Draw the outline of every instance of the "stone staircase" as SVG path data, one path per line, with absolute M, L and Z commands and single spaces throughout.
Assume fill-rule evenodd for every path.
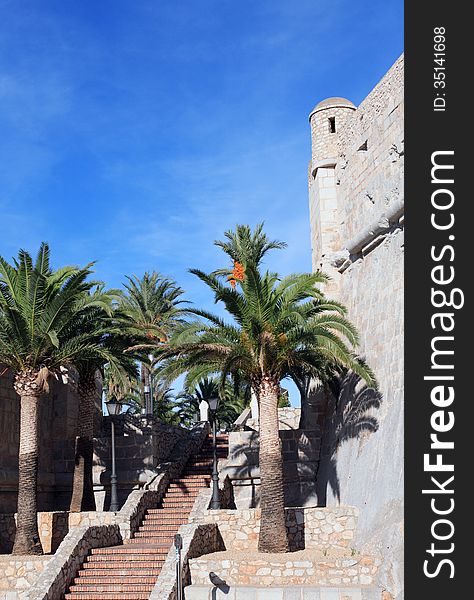
M 202 488 L 210 486 L 213 454 L 212 445 L 212 437 L 208 436 L 203 445 L 199 454 L 189 460 L 180 478 L 171 481 L 159 506 L 146 512 L 142 523 L 132 539 L 125 540 L 123 545 L 110 547 L 92 549 L 65 595 L 65 600 L 147 600 L 156 582 L 179 527 L 187 522 L 196 497 Z M 227 457 L 228 437 L 222 435 L 217 437 L 218 459 Z

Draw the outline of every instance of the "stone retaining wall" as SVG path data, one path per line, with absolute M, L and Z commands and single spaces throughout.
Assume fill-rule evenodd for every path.
M 0 556 L 0 600 L 21 600 L 26 592 L 34 584 L 45 567 L 52 558 L 51 556 L 31 556 L 27 557 L 11 556 Z
M 74 442 L 78 400 L 75 390 L 76 375 L 72 369 L 59 381 L 52 378 L 50 382 L 50 393 L 42 397 L 39 406 L 39 454 L 38 477 L 38 507 L 40 511 L 63 510 L 69 502 L 74 462 Z M 11 371 L 4 372 L 4 366 L 0 366 L 0 513 L 15 513 L 17 501 L 18 471 L 19 423 L 20 400 L 13 388 L 13 377 Z M 71 380 L 71 386 L 66 382 Z
M 379 562 L 375 558 L 369 557 L 320 558 L 316 559 L 293 557 L 291 553 L 284 555 L 269 555 L 264 557 L 260 555 L 248 556 L 244 555 L 232 557 L 226 552 L 221 557 L 221 553 L 199 557 L 190 561 L 191 580 L 193 584 L 200 585 L 209 584 L 209 574 L 213 572 L 230 587 L 242 585 L 271 587 L 307 585 L 332 586 L 347 586 L 374 585 Z
M 307 548 L 315 548 L 319 550 L 339 548 L 343 549 L 349 548 L 354 539 L 357 524 L 358 510 L 353 507 L 342 507 L 314 508 L 286 508 L 286 523 L 290 548 L 296 550 Z M 218 527 L 227 550 L 234 550 L 241 551 L 257 549 L 261 509 L 231 510 L 202 510 L 204 499 L 208 497 L 203 494 L 197 500 L 190 517 L 190 522 L 199 523 L 215 523 Z
M 372 587 L 320 587 L 312 586 L 278 587 L 274 586 L 270 589 L 258 586 L 234 586 L 229 590 L 207 585 L 193 585 L 186 589 L 186 600 L 392 600 L 391 596 L 385 596 L 380 589 Z

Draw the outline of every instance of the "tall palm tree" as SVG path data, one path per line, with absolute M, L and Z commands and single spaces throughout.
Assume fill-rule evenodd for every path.
M 247 225 L 237 225 L 235 230 L 229 230 L 224 233 L 225 240 L 217 240 L 213 243 L 222 249 L 231 259 L 234 263 L 234 269 L 236 263 L 244 266 L 249 265 L 259 266 L 265 255 L 268 251 L 276 249 L 284 249 L 287 245 L 284 241 L 270 240 L 263 230 L 264 224 L 263 222 L 256 225 L 254 231 Z M 232 277 L 232 269 L 221 269 L 214 272 L 215 275 L 225 275 Z
M 116 315 L 119 323 L 136 342 L 142 341 L 153 345 L 165 342 L 175 326 L 181 322 L 186 310 L 182 305 L 187 303 L 182 297 L 184 291 L 172 279 L 165 277 L 154 271 L 150 273 L 146 272 L 140 279 L 136 276 L 127 277 L 128 283 L 124 285 L 126 291 L 123 295 Z M 143 352 L 140 358 L 141 366 L 140 370 L 142 394 L 146 385 L 150 385 L 154 363 L 153 358 Z
M 77 332 L 88 335 L 90 340 L 103 349 L 102 355 L 77 361 L 76 366 L 79 372 L 78 389 L 79 402 L 75 444 L 75 461 L 70 509 L 71 512 L 95 510 L 95 500 L 93 490 L 93 444 L 95 407 L 100 395 L 97 377 L 103 378 L 104 369 L 107 364 L 109 374 L 112 373 L 116 381 L 123 381 L 136 376 L 137 370 L 133 355 L 125 352 L 131 343 L 131 339 L 124 335 L 115 325 L 113 318 L 113 307 L 118 293 L 113 290 L 105 291 L 100 286 L 91 295 L 90 300 L 94 305 L 89 312 L 76 322 Z
M 208 274 L 196 269 L 191 271 L 213 291 L 216 304 L 220 301 L 232 319 L 231 323 L 205 310 L 191 310 L 199 319 L 181 326 L 160 354 L 169 360 L 166 367 L 168 377 L 173 377 L 182 372 L 221 373 L 221 388 L 229 374 L 238 373 L 249 381 L 259 403 L 260 411 L 260 444 L 259 457 L 261 480 L 261 524 L 259 538 L 259 550 L 263 552 L 286 552 L 288 548 L 285 526 L 282 453 L 278 430 L 278 404 L 281 380 L 292 375 L 292 370 L 298 367 L 314 377 L 331 362 L 336 368 L 350 368 L 369 383 L 373 383 L 373 374 L 354 353 L 358 340 L 356 329 L 345 319 L 345 309 L 338 303 L 326 299 L 316 285 L 327 282 L 327 277 L 319 272 L 311 274 L 294 274 L 281 279 L 275 273 L 261 272 L 255 261 L 248 261 L 236 287 L 228 287 L 218 274 Z
M 9 367 L 14 372 L 14 387 L 20 398 L 20 429 L 17 528 L 13 550 L 13 554 L 41 554 L 42 549 L 37 526 L 38 413 L 40 401 L 49 389 L 50 376 L 59 376 L 60 368 L 101 354 L 102 349 L 89 339 L 88 334 L 78 333 L 77 323 L 91 310 L 92 304 L 88 292 L 95 283 L 87 280 L 91 265 L 81 268 L 67 267 L 54 272 L 50 266 L 50 256 L 48 244 L 42 243 L 34 263 L 28 251 L 20 250 L 12 265 L 0 256 L 0 363 Z

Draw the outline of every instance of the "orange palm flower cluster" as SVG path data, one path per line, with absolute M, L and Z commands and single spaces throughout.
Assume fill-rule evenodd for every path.
M 228 279 L 232 288 L 235 289 L 236 283 L 238 281 L 243 281 L 245 277 L 245 269 L 243 265 L 237 261 L 234 261 L 234 268 L 231 274 L 232 275 L 229 275 Z

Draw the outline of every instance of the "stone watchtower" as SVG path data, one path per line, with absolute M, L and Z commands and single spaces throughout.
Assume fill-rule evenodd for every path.
M 334 262 L 338 258 L 333 254 L 340 249 L 338 227 L 339 227 L 335 170 L 338 159 L 338 143 L 339 133 L 342 129 L 346 121 L 356 109 L 353 103 L 346 99 L 337 97 L 333 97 L 322 101 L 313 109 L 309 116 L 309 121 L 311 126 L 312 148 L 312 158 L 309 169 L 309 190 L 312 243 L 313 270 L 319 269 L 332 277 L 336 276 Z M 335 285 L 336 281 L 332 281 L 325 289 L 330 292 Z

